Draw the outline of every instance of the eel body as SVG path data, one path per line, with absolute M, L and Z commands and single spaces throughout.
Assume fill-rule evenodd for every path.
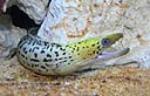
M 28 69 L 31 70 L 36 73 L 44 75 L 64 75 L 71 74 L 85 66 L 86 66 L 86 62 L 93 60 L 102 54 L 103 50 L 104 50 L 109 47 L 121 38 L 124 36 L 120 33 L 114 33 L 116 34 L 109 35 L 105 37 L 102 38 L 98 37 L 92 38 L 82 41 L 65 45 L 63 45 L 56 43 L 52 43 L 44 41 L 37 37 L 29 34 L 23 37 L 20 41 L 17 48 L 17 55 L 18 59 L 23 66 Z

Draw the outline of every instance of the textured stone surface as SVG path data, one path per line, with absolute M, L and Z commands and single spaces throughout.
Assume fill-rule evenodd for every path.
M 149 89 L 150 91 L 150 71 L 146 70 L 141 70 L 134 68 L 110 68 L 112 69 L 107 69 L 102 71 L 96 72 L 98 73 L 93 76 L 77 76 L 57 77 L 45 77 L 32 74 L 29 73 L 31 72 L 25 72 L 25 70 L 21 70 L 17 72 L 17 77 L 15 77 L 15 81 L 13 80 L 8 79 L 4 82 L 0 82 L 0 95 L 3 96 L 149 96 L 150 94 Z
M 47 16 L 44 21 L 38 33 L 39 36 L 48 41 L 60 42 L 66 44 L 66 43 L 84 39 L 97 36 L 98 35 L 109 34 L 115 32 L 120 32 L 124 34 L 124 37 L 122 41 L 117 43 L 115 47 L 116 48 L 128 47 L 131 48 L 130 54 L 125 57 L 119 58 L 119 61 L 114 61 L 108 64 L 114 64 L 118 62 L 122 64 L 123 63 L 136 61 L 139 66 L 142 67 L 146 67 L 146 68 L 150 67 L 150 62 L 149 64 L 150 56 L 149 44 L 150 40 L 149 35 L 150 35 L 149 31 L 150 31 L 149 27 L 150 25 L 149 21 L 150 19 L 150 14 L 149 10 L 150 6 L 149 0 L 142 0 L 144 1 L 138 0 L 105 0 L 107 1 L 101 0 L 88 0 L 90 1 L 84 0 L 52 0 L 51 4 L 48 11 Z
M 17 0 L 17 6 L 27 14 L 28 14 L 29 17 L 35 21 L 35 23 L 40 24 L 42 21 L 46 13 L 49 0 L 37 0 L 39 1 L 35 0 Z
M 120 2 L 116 0 L 106 0 L 108 1 L 100 0 L 96 0 L 92 1 L 82 0 L 83 1 L 77 0 L 73 0 L 67 1 L 69 0 L 52 0 L 51 4 L 48 11 L 47 16 L 44 21 L 38 33 L 39 35 L 40 36 L 47 39 L 51 39 L 58 42 L 65 43 L 69 42 L 71 39 L 71 41 L 79 40 L 87 38 L 92 37 L 99 35 L 106 34 L 114 32 L 120 32 L 124 31 L 122 29 L 123 21 L 122 19 L 124 14 L 129 7 L 127 2 Z
M 0 57 L 3 58 L 4 58 L 9 55 L 11 50 L 14 48 L 16 48 L 17 45 L 21 37 L 26 34 L 25 32 L 27 31 L 13 26 L 11 21 L 10 17 L 5 15 L 1 15 L 0 18 Z

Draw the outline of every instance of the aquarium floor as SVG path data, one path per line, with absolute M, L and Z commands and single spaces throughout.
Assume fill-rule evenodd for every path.
M 17 63 L 15 59 L 12 59 L 14 60 L 1 62 L 0 69 L 0 96 L 150 96 L 150 70 L 144 70 L 136 68 L 130 67 L 108 68 L 104 70 L 102 70 L 81 74 L 77 76 L 67 76 L 63 77 L 57 76 L 40 76 L 33 73 L 25 69 Z

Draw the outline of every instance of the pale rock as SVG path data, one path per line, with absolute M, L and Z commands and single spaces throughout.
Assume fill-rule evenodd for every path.
M 8 56 L 9 55 L 11 50 L 14 48 L 16 48 L 19 41 L 21 37 L 25 35 L 26 33 L 27 32 L 23 29 L 18 28 L 13 26 L 11 21 L 10 17 L 5 15 L 1 15 L 0 18 L 0 58 L 4 58 Z
M 39 1 L 35 0 L 16 0 L 16 5 L 28 15 L 31 19 L 35 21 L 36 24 L 40 24 L 44 18 L 46 14 L 49 0 L 37 0 Z
M 52 0 L 46 16 L 38 32 L 38 35 L 44 40 L 51 42 L 58 42 L 62 44 L 66 44 L 70 42 L 73 42 L 82 40 L 100 35 L 113 33 L 120 32 L 124 34 L 124 38 L 113 47 L 117 48 L 117 49 L 129 47 L 131 49 L 129 53 L 125 56 L 115 59 L 108 63 L 106 61 L 106 65 L 112 65 L 118 63 L 120 64 L 137 61 L 137 65 L 146 67 L 146 68 L 150 67 L 150 50 L 149 46 L 150 42 L 150 33 L 149 35 L 150 29 L 150 17 L 150 11 L 149 13 L 150 8 L 150 4 L 149 0 Z

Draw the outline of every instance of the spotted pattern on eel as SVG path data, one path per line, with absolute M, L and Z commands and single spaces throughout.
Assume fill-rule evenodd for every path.
M 17 56 L 20 63 L 26 68 L 33 71 L 34 72 L 43 75 L 63 75 L 70 74 L 85 66 L 86 66 L 86 61 L 96 58 L 100 53 L 101 55 L 102 47 L 105 47 L 100 43 L 102 43 L 102 39 L 98 38 L 100 37 L 92 38 L 82 41 L 78 42 L 69 44 L 67 45 L 63 45 L 56 43 L 52 43 L 44 41 L 43 41 L 39 38 L 35 36 L 29 34 L 25 36 L 20 40 L 20 41 L 17 48 Z M 119 36 L 117 39 L 111 38 L 112 40 L 116 41 L 122 36 L 120 35 L 116 35 Z M 109 44 L 108 48 L 110 46 Z M 110 42 L 113 43 L 115 42 Z

